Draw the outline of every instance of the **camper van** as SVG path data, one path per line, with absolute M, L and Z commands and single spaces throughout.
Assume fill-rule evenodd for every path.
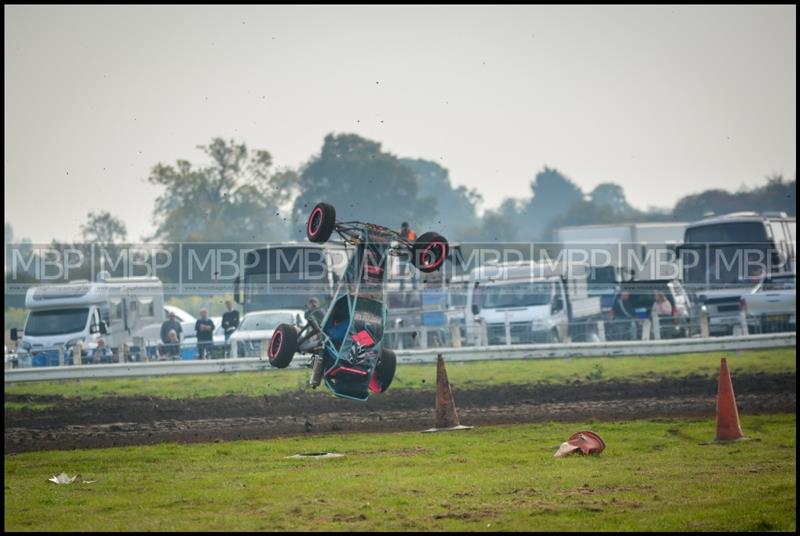
M 571 341 L 599 341 L 598 324 L 601 318 L 600 297 L 590 297 L 587 292 L 587 281 L 590 270 L 587 264 L 545 263 L 522 261 L 514 263 L 499 263 L 474 268 L 471 273 L 467 293 L 465 322 L 467 337 L 471 344 L 486 344 L 553 343 Z M 485 325 L 485 342 L 482 332 Z
M 85 351 L 93 349 L 101 335 L 109 348 L 117 348 L 123 344 L 131 344 L 133 335 L 143 327 L 160 319 L 163 311 L 163 287 L 160 279 L 147 277 L 111 278 L 104 272 L 99 274 L 96 282 L 81 280 L 67 283 L 33 287 L 27 290 L 26 307 L 29 311 L 19 349 L 30 354 L 53 349 L 62 346 L 67 350 L 80 341 Z

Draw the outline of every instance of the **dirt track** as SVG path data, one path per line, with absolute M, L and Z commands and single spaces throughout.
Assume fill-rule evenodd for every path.
M 43 411 L 22 410 L 5 411 L 5 453 L 58 449 L 102 447 L 159 443 L 166 441 L 191 442 L 263 438 L 310 433 L 424 430 L 434 425 L 434 392 L 418 390 L 391 390 L 364 403 L 334 398 L 324 391 L 305 391 L 261 398 L 232 396 L 214 398 L 174 400 L 145 397 L 109 397 L 97 399 L 79 399 L 5 394 L 5 401 L 47 403 L 56 406 Z M 454 386 L 454 396 L 462 423 L 478 425 L 548 421 L 625 420 L 637 418 L 713 416 L 715 411 L 716 380 L 703 377 L 687 377 L 646 383 L 606 382 L 566 385 L 527 385 L 464 389 Z M 796 412 L 796 375 L 755 374 L 733 377 L 740 413 Z

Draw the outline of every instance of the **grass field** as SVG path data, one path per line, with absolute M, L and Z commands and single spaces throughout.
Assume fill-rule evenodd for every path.
M 716 376 L 719 370 L 720 358 L 728 356 L 731 373 L 764 372 L 771 373 L 796 372 L 796 347 L 779 349 L 637 357 L 547 359 L 482 362 L 448 363 L 448 379 L 454 386 L 465 387 L 504 384 L 586 382 L 625 379 L 636 381 L 648 381 L 668 377 L 682 377 L 690 375 Z M 114 395 L 123 396 L 140 395 L 172 398 L 209 397 L 233 394 L 238 395 L 261 396 L 306 388 L 308 377 L 308 370 L 275 370 L 263 372 L 123 379 L 73 380 L 21 383 L 6 388 L 5 392 L 11 394 L 61 395 L 87 397 Z M 435 364 L 398 365 L 392 388 L 433 389 L 435 385 Z
M 619 423 L 545 424 L 488 427 L 462 432 L 435 434 L 405 433 L 358 435 L 330 435 L 259 441 L 29 453 L 5 457 L 5 530 L 569 530 L 796 530 L 796 415 L 743 416 L 742 425 L 749 440 L 724 444 L 700 444 L 714 437 L 714 420 L 662 420 Z M 556 447 L 576 430 L 589 428 L 601 434 L 608 447 L 599 457 L 552 458 Z M 46 479 L 63 471 L 96 483 L 57 486 Z M 342 458 L 294 460 L 287 455 L 331 450 L 346 455 Z

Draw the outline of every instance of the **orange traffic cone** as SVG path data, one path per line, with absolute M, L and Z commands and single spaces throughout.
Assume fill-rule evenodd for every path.
M 459 420 L 451 388 L 448 380 L 446 370 L 442 354 L 437 354 L 437 387 L 435 411 L 436 415 L 436 427 L 425 431 L 428 432 L 447 431 L 456 430 L 471 429 L 471 426 L 461 426 Z
M 717 425 L 716 440 L 734 440 L 742 438 L 743 434 L 741 428 L 731 379 L 727 364 L 727 359 L 722 357 L 719 377 L 718 392 L 716 403 Z

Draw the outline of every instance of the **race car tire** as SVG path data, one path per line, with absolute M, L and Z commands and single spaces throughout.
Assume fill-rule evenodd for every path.
M 440 234 L 433 232 L 426 232 L 417 238 L 413 244 L 412 253 L 412 263 L 416 268 L 425 273 L 436 271 L 442 266 L 448 254 L 449 248 L 447 240 Z
M 324 203 L 318 203 L 311 212 L 307 222 L 307 236 L 310 242 L 323 243 L 327 241 L 335 230 L 336 212 L 334 206 Z
M 270 365 L 277 368 L 285 368 L 290 364 L 297 349 L 297 333 L 294 327 L 289 324 L 280 324 L 274 332 L 270 341 L 268 351 L 268 357 Z
M 370 389 L 376 392 L 385 392 L 391 384 L 395 374 L 396 366 L 396 354 L 391 350 L 382 348 L 381 353 L 374 372 L 372 381 L 370 383 Z

